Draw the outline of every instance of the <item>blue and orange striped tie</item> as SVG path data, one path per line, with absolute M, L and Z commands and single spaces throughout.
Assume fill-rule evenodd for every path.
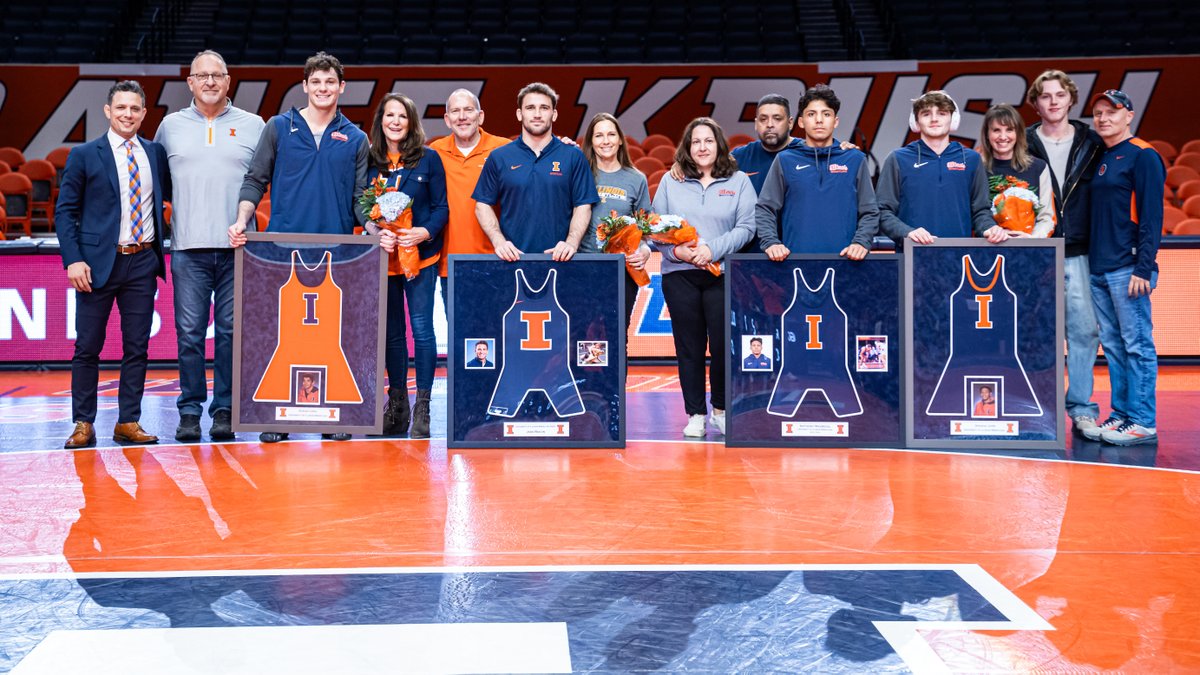
M 129 196 L 131 231 L 132 237 L 135 241 L 141 243 L 143 227 L 141 209 L 140 177 L 138 164 L 133 153 L 133 145 L 132 140 L 127 140 L 124 144 L 127 155 L 127 163 L 129 178 Z

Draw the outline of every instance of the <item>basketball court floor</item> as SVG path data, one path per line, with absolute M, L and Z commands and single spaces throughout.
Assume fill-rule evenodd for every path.
M 1163 367 L 1159 384 L 1159 444 L 1123 449 L 1073 438 L 1067 452 L 726 448 L 718 436 L 687 443 L 679 433 L 685 421 L 673 368 L 633 367 L 629 378 L 627 448 L 620 450 L 446 450 L 443 375 L 436 384 L 433 440 L 358 438 L 340 443 L 305 434 L 268 447 L 246 432 L 233 442 L 207 442 L 188 444 L 173 443 L 177 381 L 174 371 L 150 371 L 142 423 L 161 444 L 121 447 L 109 439 L 116 414 L 116 371 L 103 371 L 97 448 L 71 452 L 61 448 L 71 428 L 68 372 L 0 372 L 0 671 L 27 674 L 110 673 L 249 673 L 778 672 L 1199 672 L 1200 661 L 1200 367 Z M 1097 401 L 1107 402 L 1107 378 L 1097 371 Z

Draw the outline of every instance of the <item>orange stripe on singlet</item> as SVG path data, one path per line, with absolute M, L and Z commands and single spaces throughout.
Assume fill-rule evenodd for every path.
M 963 256 L 964 273 L 966 278 L 971 287 L 978 292 L 985 293 L 991 291 L 995 285 L 999 277 L 1003 261 L 1003 257 L 998 257 L 994 266 L 991 282 L 985 287 L 981 287 L 976 284 L 973 274 L 969 256 Z

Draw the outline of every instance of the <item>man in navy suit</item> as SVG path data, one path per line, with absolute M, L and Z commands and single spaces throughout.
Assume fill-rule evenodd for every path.
M 75 148 L 69 155 L 63 174 L 56 211 L 56 225 L 62 258 L 71 284 L 76 290 L 76 345 L 72 363 L 72 411 L 75 428 L 64 447 L 76 448 L 94 445 L 99 360 L 114 300 L 120 313 L 123 348 L 118 401 L 120 414 L 112 436 L 118 443 L 155 443 L 158 438 L 145 432 L 139 424 L 157 282 L 155 276 L 166 278 L 161 242 L 164 230 L 163 201 L 170 198 L 170 180 L 167 156 L 162 146 L 136 135 L 146 115 L 145 93 L 136 81 L 122 81 L 110 88 L 105 113 L 111 127 L 104 136 Z

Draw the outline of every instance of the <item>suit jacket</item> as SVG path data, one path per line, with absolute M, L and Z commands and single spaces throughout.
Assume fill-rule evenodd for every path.
M 127 208 L 111 145 L 107 133 L 99 138 L 74 148 L 69 154 L 63 174 L 55 214 L 55 222 L 64 268 L 82 260 L 91 267 L 92 287 L 103 287 L 109 278 L 117 253 L 116 249 L 123 209 Z M 162 145 L 139 136 L 138 140 L 149 157 L 153 182 L 154 208 L 154 233 L 153 248 L 158 260 L 158 276 L 166 278 L 162 244 L 165 235 L 163 202 L 170 199 L 171 185 L 167 155 Z

